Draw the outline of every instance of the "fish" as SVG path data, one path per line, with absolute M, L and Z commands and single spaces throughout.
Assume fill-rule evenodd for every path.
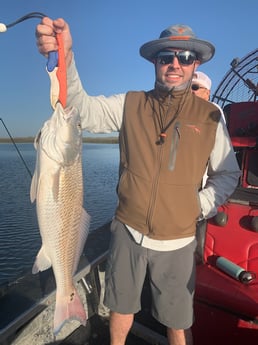
M 52 267 L 56 284 L 56 295 L 53 332 L 56 336 L 67 321 L 74 319 L 78 320 L 81 324 L 86 325 L 87 315 L 73 280 L 89 231 L 90 221 L 90 216 L 83 207 L 83 183 L 82 160 L 82 133 L 80 116 L 78 110 L 74 107 L 64 107 L 58 102 L 50 119 L 45 122 L 36 137 L 34 143 L 37 153 L 35 169 L 30 188 L 30 198 L 32 203 L 36 202 L 36 211 L 39 229 L 42 241 L 42 245 L 36 257 L 32 270 L 33 275 Z

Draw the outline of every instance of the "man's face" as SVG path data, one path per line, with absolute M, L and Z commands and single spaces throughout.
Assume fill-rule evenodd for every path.
M 188 84 L 191 80 L 195 69 L 199 66 L 199 62 L 193 54 L 194 53 L 176 49 L 171 48 L 158 54 L 157 58 L 155 59 L 156 73 L 156 80 L 166 87 L 168 90 L 174 87 L 178 88 L 183 87 Z M 177 53 L 173 56 L 173 52 Z
M 209 100 L 210 98 L 210 90 L 209 90 L 201 85 L 195 82 L 193 82 L 192 85 L 192 92 L 197 96 L 206 100 Z

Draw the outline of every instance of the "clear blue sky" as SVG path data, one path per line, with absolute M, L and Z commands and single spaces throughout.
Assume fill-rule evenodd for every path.
M 0 9 L 0 21 L 7 24 L 32 11 L 40 11 L 53 18 L 62 17 L 68 21 L 73 35 L 75 58 L 84 87 L 92 95 L 120 93 L 130 90 L 147 90 L 152 88 L 154 83 L 154 70 L 152 64 L 140 57 L 139 48 L 142 44 L 150 40 L 158 38 L 161 31 L 172 24 L 186 24 L 192 27 L 198 37 L 212 42 L 217 49 L 213 59 L 199 68 L 210 76 L 213 82 L 212 93 L 216 89 L 219 83 L 230 67 L 230 63 L 234 57 L 242 58 L 251 51 L 257 48 L 257 22 L 258 0 L 217 1 L 197 0 L 172 1 L 168 0 L 97 0 L 1 0 Z M 34 136 L 47 118 L 49 118 L 52 112 L 49 101 L 49 81 L 45 69 L 46 59 L 38 53 L 35 42 L 35 27 L 39 20 L 32 19 L 9 29 L 6 33 L 0 34 L 0 49 L 1 53 L 0 114 L 13 136 Z M 0 121 L 0 137 L 7 136 Z

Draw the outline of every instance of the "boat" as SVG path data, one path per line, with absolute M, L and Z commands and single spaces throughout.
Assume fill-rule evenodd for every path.
M 197 267 L 197 281 L 195 297 L 195 309 L 196 321 L 193 327 L 194 340 L 196 344 L 232 344 L 236 345 L 245 344 L 251 345 L 258 343 L 258 193 L 258 150 L 257 146 L 258 130 L 258 87 L 257 83 L 258 75 L 258 48 L 241 59 L 237 58 L 232 60 L 230 69 L 216 90 L 212 98 L 224 111 L 227 125 L 231 140 L 242 174 L 237 188 L 224 205 L 219 208 L 216 216 L 200 225 L 197 230 L 198 242 L 197 254 L 199 259 Z
M 197 269 L 196 290 L 194 299 L 195 321 L 192 328 L 195 345 L 230 345 L 256 345 L 258 341 L 258 149 L 258 101 L 258 48 L 241 59 L 237 58 L 232 60 L 230 69 L 217 88 L 212 98 L 224 111 L 227 125 L 236 156 L 242 171 L 238 186 L 225 204 L 219 207 L 217 215 L 210 219 L 198 223 L 197 230 L 198 247 L 196 251 Z M 52 325 L 55 285 L 51 269 L 36 276 L 26 276 L 13 286 L 0 293 L 0 344 L 25 345 L 31 343 L 38 345 L 44 344 L 109 345 L 108 321 L 109 311 L 103 304 L 105 263 L 107 258 L 110 233 L 110 222 L 90 234 L 75 278 L 88 312 L 88 319 L 86 327 L 82 326 L 75 322 L 65 326 L 58 338 L 52 338 Z M 146 283 L 142 295 L 142 310 L 135 315 L 135 320 L 126 344 L 143 344 L 163 345 L 167 344 L 165 328 L 150 316 L 150 292 Z

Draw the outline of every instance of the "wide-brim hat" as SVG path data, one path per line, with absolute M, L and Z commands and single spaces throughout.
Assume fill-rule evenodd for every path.
M 200 63 L 204 63 L 210 60 L 213 56 L 215 52 L 215 47 L 209 42 L 204 40 L 198 39 L 190 27 L 185 25 L 175 25 L 169 27 L 161 32 L 159 39 L 150 41 L 144 44 L 140 48 L 140 55 L 146 59 L 152 62 L 155 58 L 158 52 L 166 49 L 171 48 L 194 51 L 195 52 Z

